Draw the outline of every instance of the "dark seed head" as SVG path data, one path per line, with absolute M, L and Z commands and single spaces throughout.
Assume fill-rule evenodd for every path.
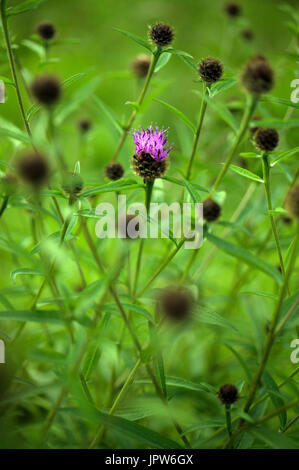
M 20 158 L 17 164 L 17 170 L 21 178 L 26 182 L 37 188 L 45 183 L 49 177 L 50 172 L 48 162 L 44 157 L 37 153 L 28 153 Z
M 289 211 L 294 217 L 299 219 L 299 185 L 296 185 L 288 191 L 287 197 L 286 200 L 287 207 Z
M 119 163 L 115 162 L 112 162 L 106 166 L 105 171 L 107 177 L 111 180 L 117 180 L 121 178 L 124 174 L 124 170 L 123 166 Z
M 242 10 L 239 4 L 235 3 L 228 3 L 225 7 L 225 11 L 227 14 L 229 16 L 234 18 L 240 16 L 242 11 Z
M 274 73 L 272 68 L 267 60 L 264 56 L 260 55 L 256 55 L 248 62 L 241 76 L 241 80 L 242 84 L 246 90 L 250 93 L 256 94 L 267 93 L 273 88 L 274 84 Z
M 79 130 L 83 133 L 87 133 L 90 130 L 91 126 L 91 121 L 88 119 L 81 119 L 78 123 Z
M 219 60 L 214 58 L 206 58 L 199 63 L 198 68 L 198 72 L 201 79 L 205 82 L 210 84 L 219 81 L 223 74 L 223 66 Z
M 253 31 L 249 29 L 246 29 L 241 32 L 241 34 L 242 38 L 247 41 L 249 42 L 253 40 L 254 39 L 254 35 Z
M 52 39 L 55 35 L 56 29 L 55 31 L 55 26 L 50 22 L 43 22 L 38 25 L 37 30 L 38 35 L 43 39 L 48 40 Z
M 139 78 L 143 78 L 147 76 L 150 66 L 151 62 L 150 57 L 144 54 L 141 54 L 137 56 L 137 58 L 132 62 L 131 67 L 133 74 Z
M 154 159 L 150 154 L 143 152 L 139 155 L 135 154 L 132 158 L 131 163 L 132 168 L 135 174 L 141 177 L 146 181 L 150 181 L 163 176 L 167 168 L 167 158 L 166 158 L 159 162 Z
M 43 75 L 38 77 L 33 81 L 32 86 L 32 93 L 35 98 L 40 104 L 48 107 L 55 104 L 59 99 L 61 95 L 61 85 L 59 81 L 56 77 L 49 75 Z
M 84 183 L 82 178 L 79 174 L 73 173 L 67 173 L 64 177 L 62 184 L 62 187 L 64 191 L 70 195 L 74 195 L 79 193 L 82 191 Z
M 174 38 L 174 32 L 173 28 L 169 25 L 165 23 L 161 22 L 158 22 L 150 28 L 149 34 L 149 38 L 151 42 L 160 47 L 170 45 Z
M 209 198 L 210 199 L 206 199 L 203 203 L 203 218 L 208 222 L 212 222 L 216 221 L 219 217 L 221 213 L 221 208 L 219 204 L 215 201 Z
M 277 146 L 279 142 L 279 135 L 276 129 L 262 128 L 258 128 L 254 135 L 254 139 L 255 145 L 257 149 L 263 152 L 270 152 L 274 150 Z
M 230 405 L 234 403 L 238 400 L 239 396 L 237 387 L 234 385 L 230 384 L 226 384 L 219 388 L 218 395 L 217 395 L 220 401 L 225 405 Z
M 170 319 L 175 321 L 179 321 L 184 319 L 190 316 L 194 304 L 194 300 L 189 290 L 181 286 L 173 286 L 163 290 L 160 295 L 158 301 L 161 312 L 163 316 Z
M 282 216 L 281 218 L 282 222 L 286 225 L 290 225 L 292 222 L 292 218 L 287 216 Z

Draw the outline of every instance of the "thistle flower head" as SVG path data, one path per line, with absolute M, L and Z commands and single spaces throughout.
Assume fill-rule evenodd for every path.
M 219 60 L 214 58 L 209 57 L 205 59 L 204 59 L 199 63 L 198 68 L 198 72 L 200 77 L 204 82 L 209 83 L 211 84 L 216 82 L 219 81 L 223 74 L 223 66 Z
M 131 69 L 135 76 L 139 78 L 143 78 L 147 76 L 150 67 L 151 61 L 150 57 L 145 54 L 141 54 L 136 57 L 136 59 L 132 62 L 131 66 Z
M 255 145 L 257 149 L 263 152 L 270 152 L 274 150 L 277 146 L 279 142 L 279 135 L 276 129 L 266 128 L 258 128 L 254 134 L 254 139 Z
M 46 182 L 49 177 L 50 171 L 48 161 L 41 155 L 37 153 L 29 153 L 22 156 L 18 162 L 17 167 L 18 173 L 23 180 L 34 187 L 37 188 Z
M 132 134 L 135 144 L 135 154 L 132 158 L 131 164 L 134 172 L 146 181 L 154 180 L 156 178 L 163 176 L 167 168 L 167 158 L 172 148 L 172 146 L 167 145 L 167 140 L 168 136 L 167 129 L 160 129 L 156 126 L 155 130 L 151 124 L 146 130 L 140 128 Z
M 106 175 L 110 180 L 114 181 L 119 179 L 122 178 L 122 177 L 124 173 L 124 169 L 122 165 L 120 163 L 116 162 L 111 162 L 106 166 L 105 171 Z
M 149 33 L 149 38 L 151 42 L 160 47 L 167 46 L 173 41 L 174 37 L 174 32 L 173 28 L 169 25 L 165 23 L 161 22 L 158 22 L 150 28 Z
M 220 216 L 221 212 L 221 207 L 217 202 L 212 199 L 208 198 L 203 203 L 203 218 L 208 222 L 213 222 L 217 220 Z
M 61 85 L 59 80 L 55 76 L 49 75 L 42 75 L 35 78 L 33 82 L 31 87 L 33 95 L 37 102 L 44 106 L 49 107 L 55 104 L 59 99 L 61 95 Z
M 230 3 L 229 3 L 225 6 L 225 10 L 228 16 L 232 17 L 236 17 L 241 15 L 242 10 L 239 4 L 232 2 Z
M 55 35 L 55 26 L 50 22 L 46 21 L 41 23 L 40 23 L 37 28 L 37 32 L 40 37 L 45 40 L 49 40 L 53 38 Z
M 190 291 L 186 288 L 182 286 L 172 286 L 165 289 L 163 289 L 159 297 L 159 304 L 161 309 L 161 313 L 166 317 L 171 320 L 176 321 L 182 320 L 186 318 L 191 314 L 194 303 L 194 299 Z
M 167 145 L 168 133 L 168 129 L 163 128 L 160 130 L 157 125 L 155 130 L 151 124 L 145 131 L 142 127 L 132 133 L 135 145 L 135 152 L 139 157 L 142 153 L 149 154 L 155 161 L 160 162 L 166 158 L 169 154 L 172 148 L 172 146 Z
M 221 386 L 218 392 L 218 397 L 221 402 L 225 405 L 230 405 L 234 403 L 238 400 L 239 396 L 237 387 L 234 385 L 230 384 L 226 384 L 222 386 Z
M 260 94 L 269 92 L 273 88 L 274 84 L 274 73 L 272 68 L 267 59 L 262 55 L 256 55 L 250 59 L 242 73 L 241 80 L 242 84 L 246 90 L 250 93 L 255 94 Z

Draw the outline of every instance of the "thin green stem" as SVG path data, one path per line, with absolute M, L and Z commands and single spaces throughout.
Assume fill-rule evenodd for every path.
M 260 381 L 268 360 L 275 338 L 275 332 L 278 321 L 281 308 L 287 289 L 287 285 L 294 266 L 297 254 L 299 242 L 299 224 L 298 222 L 296 236 L 289 264 L 287 269 L 285 278 L 282 285 L 277 303 L 274 310 L 270 327 L 267 337 L 262 357 L 260 363 L 259 367 L 256 374 L 248 397 L 244 407 L 244 412 L 248 412 L 255 397 Z
M 125 382 L 120 391 L 115 399 L 111 408 L 110 409 L 108 414 L 111 415 L 113 414 L 121 401 L 126 394 L 130 386 L 133 382 L 137 372 L 139 368 L 142 363 L 141 359 L 138 359 L 138 360 L 128 376 Z M 100 425 L 97 431 L 88 448 L 91 449 L 95 447 L 97 443 L 101 440 L 103 432 L 104 432 L 104 426 Z
M 184 237 L 178 244 L 176 248 L 172 251 L 168 257 L 160 266 L 151 277 L 142 290 L 138 293 L 137 293 L 136 297 L 140 297 L 148 288 L 154 281 L 169 263 L 178 252 L 183 245 L 186 240 Z
M 230 165 L 245 134 L 248 128 L 251 118 L 258 103 L 259 99 L 259 95 L 250 95 L 250 100 L 248 105 L 245 110 L 238 132 L 235 137 L 234 143 L 221 171 L 218 176 L 212 188 L 208 197 L 211 198 L 216 190 L 217 190 L 228 170 Z
M 133 288 L 133 296 L 135 295 L 137 288 L 140 271 L 143 251 L 145 240 L 143 237 L 140 241 L 136 265 L 135 276 Z M 147 222 L 150 217 L 150 205 L 153 188 L 154 184 L 154 180 L 151 180 L 146 182 L 145 194 L 145 202 L 147 218 Z
M 231 436 L 232 432 L 231 414 L 231 407 L 230 405 L 226 405 L 225 408 L 226 424 L 228 435 Z
M 203 97 L 201 104 L 200 112 L 197 127 L 195 132 L 194 137 L 193 143 L 189 160 L 188 165 L 186 176 L 186 179 L 189 180 L 191 175 L 192 167 L 197 148 L 200 135 L 203 123 L 206 110 L 207 106 L 207 102 Z M 209 87 L 205 84 L 204 85 L 204 95 L 207 96 L 209 91 Z
M 145 82 L 137 101 L 137 107 L 133 111 L 126 126 L 125 126 L 119 143 L 112 158 L 112 161 L 116 161 L 121 150 L 124 144 L 127 137 L 128 133 L 135 119 L 138 112 L 138 109 L 142 104 L 147 91 L 155 69 L 159 58 L 162 52 L 161 48 L 157 48 L 153 56 L 152 60 Z
M 272 230 L 274 237 L 280 264 L 282 274 L 285 279 L 286 275 L 284 262 L 281 250 L 280 242 L 276 224 L 275 219 L 272 212 L 273 210 L 271 193 L 270 182 L 270 168 L 268 156 L 267 154 L 263 154 L 262 159 L 263 177 L 266 197 L 269 217 L 271 224 Z M 288 286 L 287 289 L 288 291 Z
M 4 37 L 6 45 L 10 66 L 16 90 L 19 105 L 23 121 L 27 132 L 30 138 L 32 138 L 31 131 L 27 120 L 21 94 L 18 78 L 17 76 L 15 63 L 12 49 L 10 39 L 7 22 L 6 9 L 6 0 L 1 0 L 0 9 L 1 18 L 3 29 Z

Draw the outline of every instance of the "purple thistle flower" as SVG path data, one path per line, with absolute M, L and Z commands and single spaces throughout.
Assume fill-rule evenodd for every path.
M 149 154 L 152 158 L 158 162 L 160 162 L 166 158 L 169 154 L 173 146 L 167 145 L 168 133 L 168 129 L 163 128 L 160 130 L 157 125 L 155 130 L 151 124 L 145 131 L 141 126 L 138 130 L 136 130 L 131 134 L 133 137 L 136 149 L 136 153 L 139 157 L 142 153 Z

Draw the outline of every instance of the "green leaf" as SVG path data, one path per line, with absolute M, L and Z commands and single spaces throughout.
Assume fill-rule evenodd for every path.
M 59 312 L 54 310 L 14 310 L 12 311 L 0 311 L 0 319 L 7 320 L 12 320 L 26 322 L 46 323 L 55 324 L 60 324 L 58 325 L 64 324 Z
M 281 104 L 286 106 L 295 108 L 299 108 L 299 103 L 296 103 L 291 101 L 287 99 L 279 98 L 273 96 L 269 96 L 269 95 L 267 96 L 263 96 L 262 100 L 265 101 L 269 101 L 274 103 Z
M 187 57 L 183 56 L 179 56 L 190 68 L 197 73 L 198 73 L 197 66 Z
M 192 122 L 188 119 L 186 115 L 175 107 L 166 102 L 159 99 L 152 100 L 161 104 L 167 108 L 171 111 L 188 126 L 190 127 L 193 132 L 195 132 L 195 127 Z
M 201 199 L 197 193 L 197 192 L 188 181 L 184 178 L 183 177 L 183 182 L 192 199 L 194 203 L 200 203 L 201 201 Z
M 201 309 L 198 315 L 198 320 L 201 322 L 212 325 L 216 325 L 220 327 L 232 330 L 238 333 L 239 333 L 237 328 L 231 323 L 221 316 L 215 312 L 209 311 L 208 310 L 201 307 Z
M 47 0 L 27 0 L 12 8 L 7 8 L 6 13 L 6 17 L 16 15 L 30 11 L 31 11 L 37 8 L 43 3 Z
M 132 179 L 122 179 L 120 180 L 111 182 L 101 186 L 94 188 L 93 188 L 82 193 L 81 192 L 81 197 L 86 197 L 104 192 L 110 192 L 119 191 L 127 189 L 131 189 L 140 188 L 144 187 L 144 185 L 139 183 L 136 183 L 136 181 Z
M 234 165 L 231 164 L 230 167 L 234 172 L 248 179 L 258 182 L 264 183 L 263 179 L 261 178 L 257 175 L 253 173 L 248 170 L 238 166 Z
M 82 78 L 88 75 L 87 73 L 78 73 L 70 77 L 69 78 L 64 80 L 62 84 L 65 89 L 69 88 L 72 85 L 78 81 Z
M 22 132 L 21 131 L 17 132 L 7 129 L 4 128 L 0 128 L 0 136 L 12 138 L 12 139 L 20 141 L 27 144 L 30 144 L 30 139 L 28 135 Z
M 248 383 L 251 383 L 252 381 L 252 376 L 250 371 L 248 367 L 247 366 L 246 362 L 242 357 L 229 343 L 225 341 L 225 342 L 222 343 L 232 352 L 239 362 L 245 373 L 247 377 L 248 381 Z
M 145 40 L 138 36 L 134 34 L 124 30 L 117 28 L 112 28 L 116 31 L 117 31 L 133 40 L 137 43 L 145 48 L 151 52 L 152 52 L 152 49 L 148 42 L 145 41 Z
M 188 390 L 210 393 L 215 394 L 217 393 L 217 390 L 212 386 L 208 384 L 204 383 L 199 383 L 199 384 L 180 378 L 171 376 L 167 376 L 169 377 L 166 377 L 166 382 L 167 386 L 180 388 Z
M 28 110 L 26 114 L 26 118 L 28 122 L 32 116 L 39 110 L 42 108 L 38 105 L 37 104 L 33 104 Z
M 15 87 L 15 83 L 10 79 L 4 76 L 0 76 L 0 80 L 2 80 L 4 84 L 9 85 Z
M 268 428 L 259 426 L 258 428 L 250 428 L 249 433 L 253 435 L 257 438 L 265 443 L 269 446 L 274 449 L 298 449 L 299 445 L 298 442 L 284 434 L 280 433 Z
M 86 101 L 92 96 L 99 86 L 101 81 L 101 77 L 95 77 L 78 89 L 73 93 L 71 95 L 66 103 L 65 102 L 58 106 L 55 112 L 55 125 L 59 126 L 74 112 Z
M 104 112 L 111 122 L 119 134 L 120 136 L 123 132 L 123 129 L 121 125 L 120 121 L 117 116 L 111 108 L 107 105 L 99 98 L 94 96 L 93 99 L 94 104 L 96 109 L 101 117 L 103 116 L 103 112 Z
M 281 396 L 279 389 L 276 383 L 269 373 L 266 371 L 264 371 L 263 376 L 263 382 L 266 387 L 269 394 L 274 407 L 277 409 L 281 408 L 285 403 L 282 397 Z M 282 411 L 279 415 L 282 430 L 286 425 L 287 421 L 287 413 L 286 411 Z
M 240 153 L 240 156 L 244 158 L 252 158 L 257 159 L 261 158 L 261 155 L 254 152 L 243 152 L 245 153 Z
M 171 53 L 166 52 L 162 52 L 162 53 L 159 58 L 154 71 L 156 73 L 162 69 L 169 61 L 171 57 Z
M 15 281 L 16 283 L 16 277 L 19 275 L 34 275 L 45 276 L 43 275 L 45 274 L 40 271 L 34 269 L 28 268 L 21 268 L 13 271 L 10 276 L 14 283 Z
M 281 119 L 267 118 L 269 119 L 265 119 L 258 121 L 259 128 L 260 127 L 264 127 L 282 129 L 294 128 L 299 127 L 299 120 L 285 120 Z M 251 127 L 257 126 L 253 124 Z
M 290 150 L 286 151 L 285 151 L 275 155 L 274 159 L 271 163 L 271 167 L 275 166 L 280 161 L 290 157 L 299 152 L 299 147 L 297 147 Z
M 210 106 L 217 112 L 221 119 L 222 119 L 233 129 L 236 134 L 238 130 L 238 129 L 233 116 L 232 114 L 227 108 L 224 103 L 217 101 L 203 93 L 199 90 L 193 90 L 195 94 L 199 95 L 202 99 L 206 101 L 208 104 Z
M 137 442 L 142 443 L 155 449 L 183 449 L 177 442 L 167 438 L 160 434 L 136 423 L 123 418 L 106 414 L 99 411 L 94 408 L 92 408 L 89 415 L 93 422 L 100 424 L 111 430 L 116 432 L 123 436 L 126 436 L 137 440 Z M 86 420 L 86 415 L 79 410 L 76 410 L 77 414 Z
M 182 57 L 190 59 L 193 59 L 193 56 L 188 53 L 184 51 L 175 49 L 171 47 L 167 47 L 169 48 L 164 49 L 164 51 L 169 53 L 172 54 Z
M 220 93 L 227 90 L 233 86 L 237 83 L 237 80 L 229 78 L 224 78 L 213 84 L 210 90 L 210 96 L 213 97 L 214 97 Z
M 282 281 L 282 277 L 278 270 L 266 262 L 252 254 L 248 251 L 243 248 L 234 245 L 226 240 L 217 237 L 208 232 L 206 235 L 209 241 L 210 241 L 220 249 L 229 255 L 241 260 L 250 266 L 254 267 L 271 277 L 280 285 Z
M 40 44 L 34 41 L 28 39 L 24 39 L 22 42 L 22 46 L 23 45 L 32 51 L 37 54 L 42 62 L 45 60 L 45 51 L 44 47 Z
M 29 360 L 33 360 L 44 363 L 55 363 L 60 364 L 65 362 L 67 358 L 68 357 L 64 354 L 54 351 L 43 350 L 39 349 L 35 349 L 35 350 L 29 352 L 28 354 L 28 358 Z
M 177 178 L 168 176 L 167 176 L 160 178 L 162 179 L 170 182 L 184 187 L 186 186 L 184 181 L 183 179 L 181 180 Z M 189 182 L 190 187 L 193 188 L 198 191 L 209 192 L 209 190 L 197 184 Z

